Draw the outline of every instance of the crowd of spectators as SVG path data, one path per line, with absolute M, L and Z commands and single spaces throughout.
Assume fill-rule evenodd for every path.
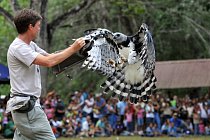
M 175 95 L 171 97 L 164 96 L 161 94 L 152 95 L 147 102 L 140 102 L 137 104 L 131 104 L 127 98 L 120 101 L 116 98 L 108 97 L 104 94 L 100 93 L 94 93 L 83 91 L 76 91 L 69 96 L 66 104 L 56 92 L 52 90 L 46 97 L 41 99 L 42 106 L 48 118 L 53 131 L 56 137 L 93 137 L 117 135 L 125 136 L 132 135 L 138 135 L 147 137 L 164 136 L 177 137 L 189 135 L 210 135 L 210 98 L 209 93 L 202 97 L 191 98 L 187 95 L 184 97 L 180 98 Z M 11 115 L 4 113 L 5 107 L 2 103 L 0 110 L 0 117 L 1 127 L 0 129 L 4 137 L 12 137 L 15 127 L 12 122 Z

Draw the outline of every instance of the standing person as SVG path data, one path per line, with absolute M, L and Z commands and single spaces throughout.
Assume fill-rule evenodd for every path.
M 133 125 L 132 127 L 133 121 L 133 112 L 129 109 L 127 109 L 125 115 L 126 119 L 127 129 L 130 133 L 131 134 L 133 134 Z
M 196 104 L 193 110 L 193 121 L 194 131 L 194 135 L 199 135 L 199 129 L 200 115 L 200 109 L 199 105 Z
M 158 103 L 159 102 L 155 102 L 153 103 L 154 111 L 154 121 L 157 125 L 158 129 L 161 130 L 161 125 L 160 112 L 160 107 Z
M 154 123 L 154 107 L 152 103 L 152 100 L 149 100 L 148 105 L 147 103 L 145 108 L 146 116 L 146 123 L 147 127 L 148 127 L 150 123 Z
M 18 35 L 11 44 L 8 50 L 7 57 L 8 64 L 10 76 L 11 92 L 10 98 L 7 104 L 7 112 L 11 112 L 15 125 L 17 128 L 14 135 L 14 140 L 27 140 L 31 139 L 36 140 L 40 139 L 45 140 L 56 140 L 46 116 L 40 105 L 39 98 L 41 94 L 41 78 L 39 65 L 42 66 L 51 67 L 61 62 L 76 52 L 85 45 L 85 41 L 81 38 L 77 39 L 73 44 L 64 50 L 58 53 L 53 54 L 49 54 L 43 50 L 33 41 L 37 36 L 40 30 L 41 23 L 42 17 L 36 12 L 30 9 L 23 9 L 17 13 L 14 19 L 14 23 L 17 29 Z
M 140 104 L 139 103 L 136 107 L 137 122 L 137 130 L 139 135 L 143 135 L 143 131 L 144 119 L 144 110 Z
M 90 93 L 85 101 L 85 105 L 83 109 L 83 116 L 90 116 L 92 121 L 93 119 L 93 110 L 94 102 L 94 98 L 92 93 Z
M 120 119 L 120 123 L 123 124 L 124 124 L 125 111 L 127 106 L 127 104 L 126 99 L 121 100 L 123 101 L 118 101 L 117 104 L 117 111 Z M 125 130 L 125 126 L 123 126 L 124 131 Z

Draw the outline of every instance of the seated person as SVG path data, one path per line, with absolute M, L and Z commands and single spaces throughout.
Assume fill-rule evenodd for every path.
M 97 121 L 96 126 L 96 135 L 99 136 L 104 136 L 105 134 L 105 117 L 102 117 Z
M 161 128 L 161 132 L 163 135 L 167 135 L 168 134 L 168 130 L 170 122 L 169 119 L 166 119 L 166 120 L 162 126 Z
M 117 123 L 114 130 L 116 131 L 114 132 L 116 135 L 120 135 L 123 131 L 124 126 L 121 122 L 119 117 L 117 120 Z
M 170 117 L 170 123 L 173 123 L 176 128 L 177 133 L 178 132 L 181 132 L 182 126 L 182 120 L 178 118 L 178 114 L 176 113 L 174 113 L 172 117 L 171 119 Z
M 172 137 L 178 137 L 179 136 L 177 130 L 177 128 L 173 122 L 170 122 L 170 124 L 168 130 L 168 135 Z
M 146 136 L 151 137 L 155 136 L 154 135 L 153 127 L 153 123 L 149 123 L 149 125 L 146 129 Z
M 14 132 L 15 130 L 15 126 L 13 121 L 12 120 L 11 116 L 9 114 L 8 116 L 8 123 L 4 126 L 3 131 L 3 136 L 6 138 L 13 138 Z

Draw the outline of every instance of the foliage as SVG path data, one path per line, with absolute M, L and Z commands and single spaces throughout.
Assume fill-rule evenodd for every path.
M 156 20 L 155 22 L 157 23 L 154 28 L 155 29 L 154 34 L 155 32 L 155 39 L 159 39 L 156 41 L 157 51 L 157 56 L 158 60 L 172 60 L 189 59 L 204 58 L 209 57 L 209 49 L 208 47 L 210 42 L 208 38 L 209 34 L 209 27 L 208 23 L 204 19 L 207 15 L 209 20 L 209 9 L 204 8 L 207 6 L 201 2 L 208 2 L 204 0 L 202 1 L 198 1 L 186 0 L 177 2 L 168 0 L 165 3 L 166 6 L 159 5 L 162 7 L 154 11 L 155 15 L 150 14 L 151 18 Z
M 56 89 L 57 92 L 58 90 L 58 93 L 64 96 L 72 94 L 75 90 L 86 91 L 84 90 L 94 92 L 100 91 L 100 85 L 104 79 L 105 77 L 101 75 L 94 73 L 90 71 L 87 71 L 78 67 L 73 70 L 67 70 L 61 74 L 60 74 L 56 76 L 51 76 L 49 81 L 49 91 Z M 64 82 L 65 84 L 65 89 L 64 86 Z M 79 73 L 77 72 L 80 71 Z
M 61 14 L 59 13 L 63 13 L 67 11 L 68 11 L 68 9 L 72 8 L 72 7 L 80 2 L 80 0 L 61 0 L 63 1 L 57 0 L 52 0 L 54 1 L 49 1 L 48 4 L 48 12 L 47 10 L 48 20 L 50 21 L 59 15 Z
M 53 35 L 52 41 L 49 47 L 49 52 L 53 52 L 64 49 L 70 44 L 73 43 L 72 39 L 83 36 L 83 32 L 87 29 L 94 28 L 106 28 L 112 31 L 117 31 L 131 35 L 137 31 L 141 23 L 144 22 L 148 24 L 153 36 L 155 44 L 157 61 L 206 58 L 209 58 L 210 54 L 210 38 L 209 40 L 210 32 L 210 2 L 207 0 L 201 0 L 197 1 L 193 0 L 146 0 L 109 0 L 105 1 L 99 0 L 97 4 L 93 5 L 87 9 L 80 12 L 79 14 L 69 18 L 57 28 Z M 99 86 L 105 77 L 88 71 L 82 71 L 79 67 L 74 70 L 67 71 L 67 74 L 73 75 L 73 79 L 71 80 L 67 78 L 65 73 L 58 75 L 57 77 L 52 74 L 52 69 L 49 70 L 48 89 L 49 91 L 54 89 L 65 96 L 65 95 L 77 90 L 90 87 L 89 88 L 95 92 L 100 91 Z M 1 28 L 0 33 L 0 49 L 1 47 L 0 56 L 0 63 L 6 64 L 6 52 L 9 45 L 16 35 L 16 33 L 13 26 L 8 23 L 3 16 L 0 16 L 0 24 Z M 47 19 L 49 23 L 56 17 L 74 7 L 82 1 L 78 0 L 49 0 L 47 8 Z M 0 6 L 12 13 L 12 9 L 7 0 L 0 1 Z M 19 0 L 21 7 L 27 7 L 30 2 L 23 0 Z
M 13 27 L 9 24 L 3 16 L 0 16 L 0 28 L 1 26 L 0 35 L 0 51 L 1 49 L 0 56 L 0 63 L 4 64 L 5 66 L 7 62 L 6 53 L 9 46 L 8 42 L 11 42 L 14 38 L 16 34 L 14 31 Z M 11 12 L 11 11 L 10 7 L 6 1 L 2 1 L 0 4 L 0 6 L 5 7 L 5 9 L 6 9 Z
M 10 85 L 5 85 L 7 84 L 3 85 L 5 84 L 1 85 L 0 83 L 0 95 L 8 95 L 10 92 Z

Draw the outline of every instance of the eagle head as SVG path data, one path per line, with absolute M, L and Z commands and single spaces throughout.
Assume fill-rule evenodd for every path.
M 114 39 L 118 45 L 119 44 L 120 44 L 126 41 L 127 40 L 127 36 L 124 34 L 119 32 L 115 32 L 117 33 L 114 33 Z
M 124 47 L 130 47 L 128 45 L 130 42 L 131 37 L 119 32 L 115 32 L 117 33 L 114 33 L 114 38 L 113 38 L 115 42 L 119 45 L 122 45 Z

